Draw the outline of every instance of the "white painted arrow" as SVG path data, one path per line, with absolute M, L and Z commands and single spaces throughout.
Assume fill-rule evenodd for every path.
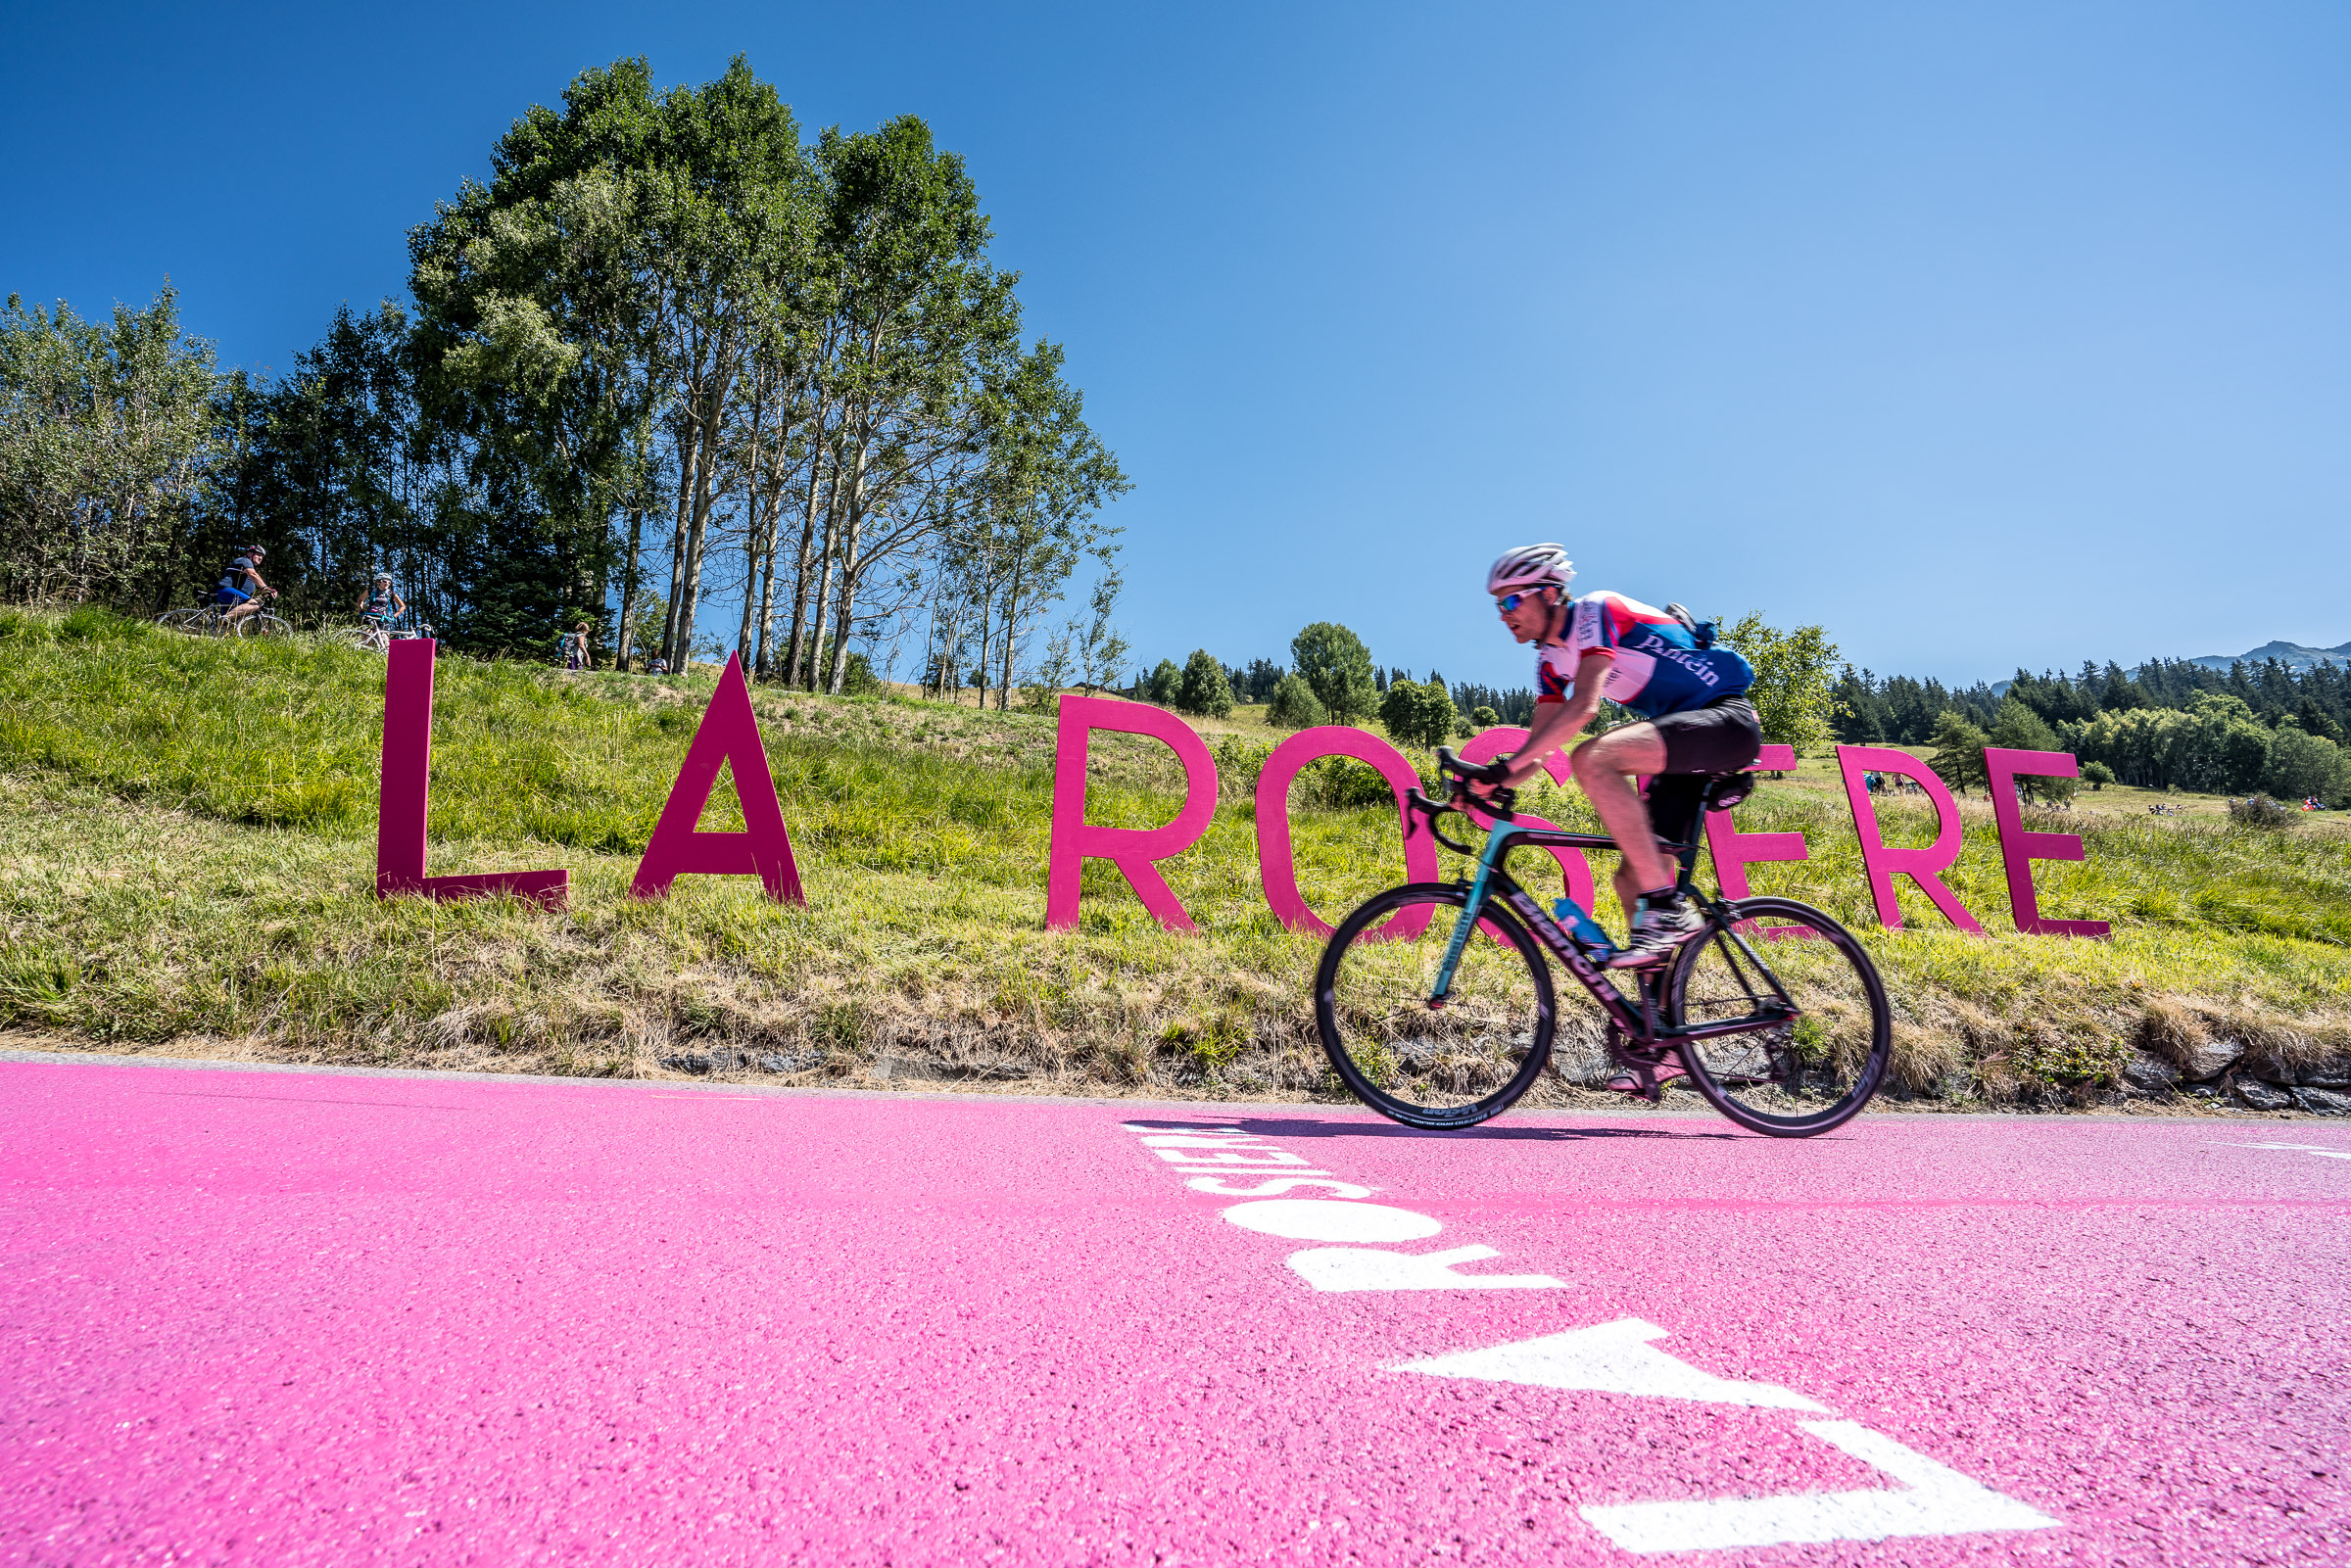
M 1727 1549 L 1786 1544 L 1956 1535 L 1998 1530 L 2033 1530 L 2056 1527 L 2060 1522 L 1919 1454 L 1892 1439 L 1849 1421 L 1800 1422 L 1799 1428 L 1906 1484 L 1906 1489 L 1582 1507 L 1579 1513 L 1619 1547 L 1643 1553 Z
M 1634 1317 L 1618 1321 L 1482 1350 L 1446 1354 L 1390 1368 L 1449 1377 L 1824 1413 L 1827 1407 L 1778 1385 L 1719 1379 L 1646 1343 L 1668 1335 L 1667 1330 Z

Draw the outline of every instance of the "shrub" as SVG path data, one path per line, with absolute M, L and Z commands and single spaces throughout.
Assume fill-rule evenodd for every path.
M 1174 698 L 1174 705 L 1180 711 L 1192 715 L 1222 718 L 1229 715 L 1234 700 L 1223 663 L 1202 648 L 1191 654 L 1181 673 Z
M 2102 762 L 2093 760 L 2082 765 L 2081 779 L 2094 790 L 2116 782 L 2116 777 L 2112 769 Z
M 2231 799 L 2228 809 L 2231 819 L 2237 825 L 2260 829 L 2281 829 L 2291 825 L 2297 816 L 2295 810 L 2264 794 L 2256 793 L 2240 799 Z
M 1283 676 L 1273 687 L 1267 711 L 1268 723 L 1276 728 L 1298 730 L 1321 725 L 1328 721 L 1327 712 L 1307 683 L 1295 673 Z
M 1491 706 L 1479 705 L 1473 709 L 1469 717 L 1469 722 L 1475 732 L 1500 726 L 1502 722 L 1500 715 Z

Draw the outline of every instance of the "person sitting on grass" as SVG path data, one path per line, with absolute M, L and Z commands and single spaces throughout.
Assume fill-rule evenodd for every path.
M 274 592 L 261 577 L 257 566 L 266 552 L 259 545 L 249 545 L 239 549 L 229 562 L 213 596 L 213 604 L 223 611 L 221 618 L 223 631 L 228 631 L 240 620 L 257 612 L 260 607 L 258 595 L 274 595 Z

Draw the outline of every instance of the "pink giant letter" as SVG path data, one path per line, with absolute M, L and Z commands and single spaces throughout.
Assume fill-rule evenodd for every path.
M 732 655 L 718 682 L 635 876 L 631 895 L 640 898 L 663 897 L 680 875 L 756 875 L 763 879 L 769 898 L 780 902 L 804 903 L 792 851 L 738 655 Z M 740 832 L 702 832 L 696 828 L 723 764 L 729 763 L 746 829 Z
M 1551 847 L 1549 851 L 1560 864 L 1567 894 L 1589 912 L 1594 907 L 1595 885 L 1589 863 L 1582 850 L 1568 847 Z M 1482 763 L 1522 747 L 1530 733 L 1519 727 L 1494 727 L 1481 732 L 1459 752 L 1464 762 Z M 1563 750 L 1556 748 L 1542 760 L 1546 770 L 1557 783 L 1565 784 L 1572 778 L 1572 763 Z M 1524 812 L 1513 817 L 1517 824 L 1539 831 L 1559 832 L 1556 825 Z M 1485 813 L 1472 811 L 1472 820 L 1489 829 L 1493 820 Z
M 1939 876 L 1956 860 L 1962 844 L 1962 827 L 1957 807 L 1942 780 L 1921 760 L 1895 749 L 1839 745 L 1837 754 L 1878 918 L 1885 927 L 1895 930 L 1903 926 L 1892 879 L 1906 874 L 1954 926 L 1981 935 L 1984 930 Z M 1940 832 L 1935 844 L 1923 849 L 1886 847 L 1863 777 L 1865 769 L 1902 774 L 1918 783 L 1936 805 Z
M 1805 861 L 1809 854 L 1801 832 L 1741 833 L 1728 811 L 1707 812 L 1704 824 L 1707 844 L 1723 896 L 1736 902 L 1751 895 L 1744 867 L 1753 863 Z M 1754 770 L 1793 771 L 1797 762 L 1791 745 L 1767 743 L 1760 748 Z
M 2016 927 L 2027 934 L 2107 937 L 2111 929 L 2106 922 L 2045 919 L 2040 916 L 2030 862 L 2035 859 L 2080 862 L 2086 858 L 2080 835 L 2024 831 L 2015 784 L 2016 775 L 2078 777 L 2078 763 L 2072 754 L 1987 747 L 1985 757 Z
M 1154 865 L 1196 843 L 1212 820 L 1219 795 L 1215 762 L 1197 734 L 1177 716 L 1145 704 L 1065 695 L 1059 701 L 1053 817 L 1048 869 L 1047 926 L 1073 929 L 1077 925 L 1084 859 L 1110 859 L 1150 913 L 1171 930 L 1198 928 Z M 1186 802 L 1173 822 L 1151 830 L 1116 829 L 1084 822 L 1089 735 L 1095 728 L 1147 736 L 1170 745 L 1183 765 L 1186 778 Z
M 384 730 L 380 774 L 377 892 L 379 898 L 411 891 L 437 900 L 508 894 L 559 910 L 567 901 L 568 870 L 462 876 L 426 877 L 431 728 L 436 643 L 431 640 L 409 639 L 390 642 L 387 656 Z
M 1286 928 L 1327 936 L 1334 928 L 1319 919 L 1304 901 L 1297 879 L 1288 814 L 1288 790 L 1298 772 L 1310 761 L 1333 754 L 1365 762 L 1383 774 L 1396 795 L 1404 836 L 1408 880 L 1433 881 L 1441 875 L 1434 841 L 1405 806 L 1405 796 L 1422 783 L 1409 761 L 1388 742 L 1351 726 L 1321 726 L 1303 731 L 1282 741 L 1269 757 L 1257 780 L 1255 812 L 1262 884 L 1269 907 Z M 1399 913 L 1367 935 L 1377 939 L 1413 939 L 1426 927 L 1434 907 Z

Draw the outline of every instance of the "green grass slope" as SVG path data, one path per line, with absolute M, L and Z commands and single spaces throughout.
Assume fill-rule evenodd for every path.
M 372 859 L 382 661 L 316 642 L 264 646 L 184 639 L 97 613 L 0 615 L 0 1027 L 94 1043 L 331 1061 L 637 1074 L 692 1054 L 814 1082 L 939 1072 L 1058 1089 L 1328 1096 L 1306 998 L 1319 941 L 1280 930 L 1260 896 L 1250 788 L 1265 742 L 1241 731 L 1211 736 L 1224 765 L 1219 815 L 1202 842 L 1164 868 L 1203 931 L 1162 932 L 1107 865 L 1089 863 L 1081 928 L 1049 932 L 1041 921 L 1052 784 L 1052 720 L 895 698 L 835 699 L 765 690 L 753 696 L 809 900 L 805 909 L 770 905 L 750 879 L 685 878 L 667 901 L 633 901 L 627 885 L 709 691 L 709 675 L 663 680 L 444 660 L 436 688 L 432 872 L 571 868 L 571 907 L 374 899 Z M 1987 811 L 1968 805 L 1968 846 L 1948 879 L 1994 934 L 1970 938 L 1906 894 L 1910 930 L 1876 929 L 1843 799 L 1818 773 L 1799 773 L 1739 809 L 1743 828 L 1804 832 L 1809 862 L 1753 870 L 1755 887 L 1812 900 L 1866 932 L 1898 1006 L 1896 1092 L 1928 1104 L 2078 1103 L 2098 1098 L 2134 1048 L 2177 1052 L 2219 1032 L 2300 1061 L 2351 1049 L 2351 838 L 2307 827 L 2260 833 L 2207 819 L 2068 812 L 2048 826 L 2086 833 L 2088 861 L 2039 868 L 2044 913 L 2113 921 L 2111 943 L 2016 936 Z M 1343 777 L 1310 770 L 1293 800 L 1301 886 L 1327 918 L 1403 876 L 1393 808 L 1350 806 Z M 1173 816 L 1181 781 L 1165 748 L 1128 736 L 1095 736 L 1091 819 L 1143 827 Z M 1591 820 L 1573 793 L 1544 790 L 1530 807 L 1564 825 Z M 1889 832 L 1926 841 L 1924 810 L 1889 805 Z M 724 782 L 703 826 L 741 826 Z M 1592 1036 L 1591 1009 L 1565 1006 L 1564 1032 Z

